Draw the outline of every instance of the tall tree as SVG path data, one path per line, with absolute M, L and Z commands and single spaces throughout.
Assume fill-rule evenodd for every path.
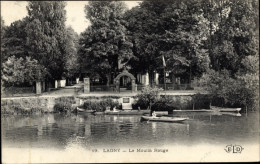
M 118 72 L 118 63 L 127 63 L 130 58 L 133 57 L 131 49 L 132 45 L 128 40 L 127 31 L 125 27 L 125 23 L 122 17 L 126 9 L 126 6 L 124 2 L 110 1 L 91 1 L 85 7 L 86 18 L 91 22 L 91 26 L 83 33 L 80 42 L 81 47 L 80 49 L 81 59 L 88 69 L 88 73 L 90 77 L 97 76 L 106 77 L 107 84 L 110 84 L 112 74 L 116 75 Z
M 248 107 L 252 110 L 259 109 L 259 43 L 259 5 L 257 1 L 253 0 L 223 0 L 221 1 L 210 1 L 214 2 L 217 13 L 215 16 L 217 16 L 216 28 L 210 39 L 212 52 L 210 54 L 212 69 L 202 76 L 203 77 L 199 80 L 208 84 L 206 88 L 210 93 L 223 100 L 224 100 L 223 105 L 233 105 L 247 108 Z
M 181 75 L 184 77 L 188 77 L 186 82 L 190 82 L 193 77 L 199 76 L 208 69 L 209 62 L 208 51 L 204 48 L 204 43 L 209 36 L 209 21 L 204 17 L 203 12 L 201 8 L 201 0 L 197 0 L 195 1 L 177 1 L 169 5 L 165 10 L 162 16 L 163 22 L 164 22 L 165 32 L 161 37 L 161 43 L 162 45 L 160 53 L 166 57 L 168 67 L 166 69 L 170 71 L 174 75 Z
M 13 56 L 13 55 L 18 58 L 22 57 L 23 58 L 28 55 L 28 48 L 26 45 L 27 34 L 23 31 L 25 31 L 25 28 L 28 22 L 28 18 L 27 17 L 23 19 L 13 22 L 10 26 L 6 26 L 5 29 L 5 35 L 3 36 L 1 44 L 3 44 L 4 48 L 4 49 L 1 56 L 2 56 L 2 62 L 5 62 L 8 58 L 9 57 Z
M 164 31 L 164 26 L 162 25 L 162 21 L 160 16 L 163 11 L 168 4 L 164 2 L 144 1 L 137 6 L 126 12 L 124 18 L 127 22 L 127 28 L 131 33 L 131 40 L 133 44 L 133 50 L 132 48 L 133 53 L 136 58 L 132 58 L 129 63 L 132 67 L 132 72 L 143 73 L 148 72 L 150 80 L 148 81 L 152 82 L 152 74 L 162 64 L 158 61 L 161 61 L 160 54 L 159 55 L 160 47 L 159 40 L 160 36 Z
M 67 33 L 66 42 L 66 47 L 65 52 L 66 50 L 65 59 L 65 76 L 70 79 L 75 77 L 75 76 L 79 74 L 79 68 L 80 70 L 79 64 L 79 60 L 77 50 L 78 52 L 79 45 L 78 41 L 79 37 L 77 33 L 70 27 L 68 27 L 66 33 Z
M 166 70 L 175 75 L 181 75 L 184 77 L 190 77 L 190 75 L 199 76 L 207 69 L 209 61 L 207 50 L 204 47 L 204 42 L 207 38 L 209 34 L 208 23 L 207 19 L 203 16 L 203 12 L 200 8 L 200 1 L 170 1 L 166 2 L 150 1 L 145 1 L 125 14 L 125 19 L 128 20 L 128 28 L 132 33 L 132 39 L 134 46 L 133 51 L 139 60 L 132 62 L 133 67 L 142 68 L 144 70 L 135 70 L 143 72 L 146 71 L 152 74 L 155 70 L 160 71 L 163 69 L 162 56 L 164 56 L 166 60 Z
M 26 31 L 28 37 L 26 43 L 30 48 L 29 55 L 35 59 L 39 61 L 39 63 L 46 67 L 48 72 L 50 76 L 47 78 L 54 79 L 61 79 L 64 74 L 65 57 L 64 55 L 66 51 L 66 27 L 65 29 L 66 14 L 65 7 L 66 3 L 62 1 L 30 1 L 27 7 L 28 13 L 29 23 L 27 24 Z
M 45 68 L 43 66 L 39 65 L 38 61 L 29 57 L 22 58 L 21 56 L 20 58 L 13 56 L 12 56 L 8 58 L 8 60 L 3 63 L 2 68 L 2 79 L 5 87 L 18 86 L 31 86 L 36 81 L 42 81 L 44 78 L 47 72 Z
M 3 62 L 4 57 L 3 56 L 4 50 L 5 50 L 3 41 L 5 33 L 5 27 L 6 29 L 4 21 L 2 15 L 1 17 L 1 62 Z
M 214 45 L 213 52 L 211 55 L 212 67 L 213 69 L 218 70 L 226 69 L 230 71 L 233 77 L 238 70 L 238 66 L 241 65 L 241 61 L 247 56 L 252 55 L 256 55 L 258 51 L 258 43 L 259 37 L 258 39 L 256 33 L 257 25 L 256 18 L 258 13 L 254 6 L 255 2 L 254 0 L 250 0 L 246 1 L 242 0 L 229 0 L 224 3 L 220 4 L 221 6 L 219 10 L 220 23 L 218 25 L 218 30 L 214 33 L 212 41 Z

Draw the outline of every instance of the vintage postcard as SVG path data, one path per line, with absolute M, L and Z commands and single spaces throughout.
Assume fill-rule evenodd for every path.
M 177 0 L 157 1 L 149 0 L 147 1 L 1 1 L 1 148 L 2 163 L 106 163 L 189 162 L 246 162 L 259 161 L 259 23 L 259 0 Z

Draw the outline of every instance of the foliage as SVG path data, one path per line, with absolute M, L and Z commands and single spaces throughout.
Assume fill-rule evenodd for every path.
M 192 74 L 192 76 L 199 76 L 208 69 L 209 59 L 207 51 L 203 46 L 203 41 L 206 40 L 209 34 L 208 29 L 208 21 L 204 18 L 203 13 L 200 9 L 200 4 L 196 1 L 184 1 L 180 3 L 179 1 L 164 2 L 152 1 L 143 1 L 140 6 L 134 8 L 126 13 L 125 18 L 128 22 L 128 26 L 127 26 L 132 33 L 133 51 L 138 60 L 132 60 L 131 65 L 136 72 L 149 72 L 151 75 L 155 70 L 158 72 L 162 72 L 163 67 L 162 60 L 162 56 L 164 56 L 166 61 L 166 71 L 170 72 L 172 75 L 179 76 L 181 75 L 187 79 L 189 79 L 188 75 Z M 153 82 L 151 78 L 149 82 Z
M 119 105 L 118 101 L 113 101 L 113 99 L 111 99 L 107 98 L 109 99 L 95 100 L 88 100 L 84 102 L 83 107 L 84 109 L 89 110 L 94 110 L 98 112 L 104 112 L 107 108 L 108 106 L 110 110 L 114 108 L 114 107 L 118 107 Z
M 23 58 L 28 55 L 28 48 L 26 45 L 27 34 L 25 33 L 25 29 L 27 22 L 28 24 L 28 20 L 29 19 L 25 18 L 24 19 L 13 22 L 10 26 L 5 27 L 5 34 L 2 39 L 2 42 L 4 50 L 3 51 L 1 57 L 2 55 L 2 63 L 7 61 L 8 57 L 14 56 L 18 58 L 22 57 Z
M 118 72 L 119 62 L 126 63 L 132 56 L 131 50 L 132 44 L 128 41 L 127 30 L 124 25 L 125 23 L 122 18 L 123 13 L 126 9 L 125 2 L 117 2 L 109 1 L 105 2 L 91 1 L 85 8 L 86 18 L 90 20 L 91 24 L 81 36 L 80 43 L 81 47 L 79 51 L 81 58 L 82 64 L 84 63 L 85 66 L 83 70 L 87 71 L 88 75 L 92 78 L 98 75 L 102 78 L 103 77 L 107 77 L 107 84 L 109 84 L 111 80 L 111 76 L 112 72 L 115 76 Z
M 238 66 L 241 65 L 241 61 L 245 58 L 250 55 L 257 55 L 259 50 L 258 46 L 259 38 L 257 38 L 256 31 L 258 31 L 259 25 L 259 21 L 255 21 L 257 16 L 258 10 L 257 6 L 258 2 L 251 0 L 247 1 L 241 0 L 232 1 L 234 0 L 229 0 L 224 3 L 219 5 L 219 10 L 218 14 L 220 13 L 218 26 L 210 41 L 212 42 L 212 53 L 210 54 L 211 62 L 212 69 L 219 71 L 224 69 L 229 70 L 233 77 L 238 71 Z
M 49 72 L 48 77 L 54 79 L 59 79 L 63 76 L 65 64 L 66 42 L 66 27 L 65 29 L 66 14 L 65 7 L 66 3 L 61 1 L 30 1 L 27 7 L 28 15 L 28 22 L 25 29 L 27 35 L 26 44 L 29 48 L 30 46 L 29 54 L 35 59 L 42 65 L 47 68 L 48 73 Z
M 56 113 L 57 112 L 59 113 L 68 112 L 70 111 L 71 113 L 74 109 L 73 104 L 75 104 L 75 100 L 74 97 L 58 97 L 60 98 L 55 98 L 54 112 Z
M 210 107 L 211 97 L 213 97 L 207 94 L 202 94 L 198 93 L 192 96 L 193 109 L 209 109 Z
M 3 63 L 4 55 L 3 55 L 5 48 L 4 47 L 3 40 L 5 35 L 6 27 L 3 19 L 1 15 L 1 63 Z
M 224 70 L 220 72 L 217 72 L 213 70 L 211 70 L 206 74 L 204 74 L 200 80 L 200 83 L 207 83 L 207 86 L 204 88 L 212 95 L 211 99 L 219 98 L 224 100 L 222 101 L 224 101 L 222 105 L 234 106 L 243 107 L 249 107 L 252 109 L 257 109 L 259 105 L 258 101 L 259 97 L 259 78 L 255 78 L 257 76 L 248 74 L 244 75 L 236 75 L 236 77 L 232 78 L 230 74 L 227 70 Z
M 151 107 L 154 103 L 158 101 L 160 97 L 159 92 L 163 90 L 156 87 L 153 87 L 153 88 L 149 86 L 147 86 L 142 89 L 141 93 L 138 94 L 137 97 L 138 100 L 137 101 L 138 104 L 142 104 L 144 106 L 150 107 L 148 108 L 151 109 Z
M 64 2 L 53 1 L 47 2 L 30 1 L 27 6 L 28 16 L 20 20 L 14 22 L 9 26 L 5 26 L 0 30 L 4 30 L 4 35 L 1 35 L 1 58 L 6 67 L 11 67 L 7 61 L 10 56 L 17 66 L 9 71 L 6 68 L 5 71 L 2 70 L 4 76 L 12 76 L 12 72 L 14 69 L 18 69 L 14 78 L 8 77 L 4 77 L 7 82 L 7 78 L 9 78 L 11 82 L 21 85 L 32 79 L 32 83 L 36 80 L 61 79 L 61 77 L 66 77 L 71 78 L 78 73 L 79 68 L 77 55 L 78 41 L 78 35 L 70 28 L 65 28 L 66 13 L 65 8 L 66 3 Z M 40 77 L 35 77 L 39 69 Z M 26 69 L 27 72 L 25 73 L 23 69 Z M 24 60 L 26 63 L 22 64 Z M 34 65 L 40 66 L 38 68 Z M 22 76 L 26 74 L 23 79 Z
M 20 57 L 21 58 L 17 58 L 14 56 L 12 56 L 8 58 L 8 59 L 2 66 L 2 79 L 5 87 L 6 86 L 19 86 L 23 84 L 33 85 L 31 84 L 36 81 L 40 81 L 44 79 L 44 78 L 47 73 L 45 68 L 39 64 L 36 60 L 32 59 L 29 57 L 27 57 L 24 59 Z
M 78 55 L 77 53 L 78 47 L 79 49 L 78 40 L 79 38 L 77 33 L 70 27 L 69 26 L 66 30 L 67 36 L 65 42 L 66 46 L 65 51 L 65 62 L 64 71 L 64 75 L 69 78 L 72 78 L 79 74 L 79 68 L 80 68 Z
M 175 109 L 176 109 L 176 105 L 172 98 L 167 96 L 163 96 L 165 97 L 162 97 L 152 105 L 151 110 L 162 111 L 171 111 Z

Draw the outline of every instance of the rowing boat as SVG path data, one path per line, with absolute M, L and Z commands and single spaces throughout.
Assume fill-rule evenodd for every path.
M 241 108 L 227 108 L 223 107 L 211 106 L 211 109 L 216 111 L 223 112 L 237 112 L 241 111 Z
M 227 115 L 239 117 L 242 116 L 240 113 L 228 112 L 223 112 L 220 114 L 225 115 Z
M 91 113 L 94 113 L 96 111 L 92 110 L 86 110 L 82 108 L 77 107 L 77 112 Z
M 187 120 L 188 118 L 171 117 L 158 117 L 146 116 L 142 116 L 141 119 L 146 121 L 150 121 L 165 122 L 181 122 Z
M 121 111 L 123 110 L 120 110 L 116 111 L 105 111 L 105 114 L 108 115 L 138 115 L 149 114 L 150 112 L 150 110 L 139 110 L 141 111 L 137 110 L 129 110 Z
M 105 112 L 94 112 L 95 115 L 100 115 L 105 114 Z

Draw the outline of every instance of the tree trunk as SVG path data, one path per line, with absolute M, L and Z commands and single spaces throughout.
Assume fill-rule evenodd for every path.
M 151 70 L 148 71 L 149 80 L 149 84 L 152 88 L 153 86 L 153 81 L 154 83 L 153 77 L 154 79 L 153 71 Z
M 111 75 L 110 72 L 107 76 L 107 86 L 111 85 L 110 84 L 111 79 Z

